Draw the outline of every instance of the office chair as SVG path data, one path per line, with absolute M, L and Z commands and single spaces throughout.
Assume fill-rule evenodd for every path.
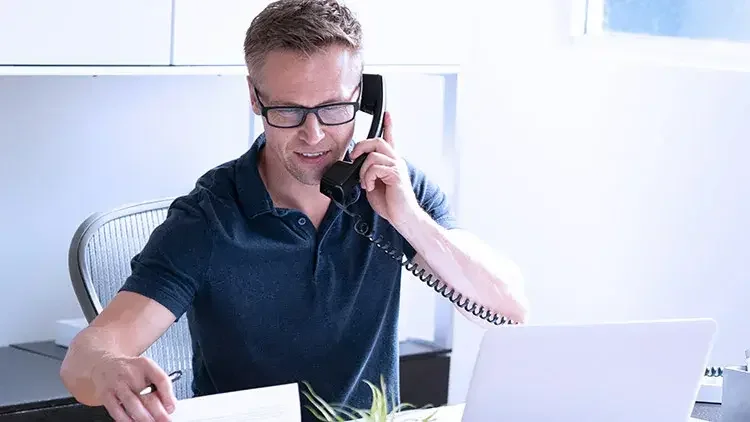
M 141 203 L 126 205 L 110 211 L 92 214 L 79 226 L 72 239 L 69 251 L 69 270 L 72 284 L 80 306 L 88 322 L 92 321 L 113 298 L 131 272 L 130 263 L 133 256 L 140 252 L 145 245 L 154 229 L 166 219 L 168 209 L 174 198 L 166 198 Z M 187 318 L 183 315 L 153 344 L 142 354 L 152 359 L 167 373 L 179 369 L 183 372 L 182 378 L 174 384 L 174 392 L 178 400 L 192 396 L 192 357 L 191 338 L 188 327 Z

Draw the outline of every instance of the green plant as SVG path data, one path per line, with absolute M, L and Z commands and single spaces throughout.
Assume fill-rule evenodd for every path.
M 381 376 L 379 389 L 376 385 L 366 380 L 364 381 L 370 388 L 372 392 L 372 401 L 369 409 L 357 409 L 350 406 L 338 404 L 330 404 L 316 394 L 308 382 L 302 382 L 308 391 L 302 393 L 312 404 L 303 406 L 307 409 L 319 420 L 329 422 L 359 420 L 363 422 L 393 422 L 398 415 L 404 410 L 414 408 L 412 404 L 404 403 L 397 406 L 391 401 L 391 412 L 388 411 L 387 391 L 383 377 Z M 411 421 L 426 422 L 435 421 L 434 417 L 437 412 L 437 410 L 428 416 L 420 419 L 399 419 L 399 421 L 405 420 Z

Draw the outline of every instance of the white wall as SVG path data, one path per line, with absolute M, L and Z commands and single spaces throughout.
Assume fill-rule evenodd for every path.
M 492 17 L 482 21 L 483 44 L 478 45 L 463 80 L 459 145 L 461 153 L 459 195 L 462 220 L 500 250 L 507 252 L 519 263 L 527 279 L 533 323 L 602 321 L 681 317 L 714 317 L 719 325 L 719 334 L 710 361 L 714 366 L 743 363 L 743 351 L 750 346 L 750 249 L 746 246 L 750 233 L 750 178 L 748 134 L 750 130 L 750 72 L 700 69 L 635 60 L 614 60 L 604 49 L 565 47 L 566 32 L 549 30 L 548 22 L 526 21 L 528 38 L 516 37 L 514 44 L 494 43 L 505 34 Z M 481 332 L 457 316 L 454 333 L 450 402 L 464 401 Z M 569 21 L 568 11 L 553 7 L 553 2 L 533 2 L 561 27 Z M 530 12 L 526 10 L 504 13 L 510 21 Z
M 78 225 L 91 213 L 142 200 L 183 194 L 192 188 L 197 178 L 208 169 L 243 153 L 256 135 L 251 120 L 246 83 L 243 76 L 54 76 L 0 77 L 0 201 L 0 308 L 7 317 L 0 319 L 0 345 L 49 339 L 54 337 L 54 320 L 82 316 L 68 278 L 67 257 L 69 242 Z M 398 146 L 403 153 L 451 191 L 453 167 L 443 161 L 443 78 L 439 76 L 388 74 L 386 79 Z M 409 279 L 403 292 L 400 337 L 434 338 L 435 295 Z M 358 123 L 358 132 L 366 133 L 367 119 Z
M 197 177 L 216 164 L 230 159 L 244 151 L 248 145 L 249 121 L 246 86 L 243 77 L 188 76 L 68 77 L 7 77 L 0 77 L 0 194 L 2 205 L 0 212 L 0 308 L 5 316 L 0 321 L 0 345 L 53 338 L 55 319 L 82 317 L 68 277 L 67 253 L 70 240 L 77 227 L 90 213 L 109 209 L 125 203 L 181 194 L 191 190 Z

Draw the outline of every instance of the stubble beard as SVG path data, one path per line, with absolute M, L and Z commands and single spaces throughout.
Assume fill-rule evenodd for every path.
M 286 167 L 288 172 L 293 176 L 296 180 L 305 185 L 312 186 L 319 185 L 322 178 L 325 169 L 306 170 L 301 169 L 292 162 L 288 162 Z M 326 166 L 326 170 L 327 168 L 330 166 Z
M 290 156 L 284 158 L 285 165 L 287 172 L 299 182 L 308 186 L 319 186 L 325 172 L 338 160 L 343 160 L 348 147 L 348 144 L 341 146 L 334 146 L 329 154 L 330 156 L 325 164 L 317 168 L 312 169 L 304 167 L 295 162 L 296 157 L 293 151 Z
M 343 151 L 339 154 L 335 151 L 331 151 L 331 156 L 326 164 L 314 169 L 303 168 L 294 162 L 294 156 L 286 159 L 286 168 L 290 175 L 291 175 L 299 182 L 305 185 L 312 186 L 316 186 L 320 185 L 323 175 L 333 164 L 334 162 L 343 158 Z

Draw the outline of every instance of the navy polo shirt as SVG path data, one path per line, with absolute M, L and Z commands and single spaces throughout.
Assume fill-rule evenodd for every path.
M 364 379 L 379 385 L 381 374 L 398 404 L 398 341 L 397 328 L 402 267 L 354 229 L 355 219 L 332 204 L 317 231 L 302 211 L 275 208 L 257 169 L 258 154 L 266 142 L 262 134 L 247 152 L 236 159 L 218 166 L 200 177 L 192 191 L 174 201 L 163 224 L 156 228 L 143 250 L 131 260 L 132 274 L 121 289 L 139 293 L 161 303 L 177 317 L 187 315 L 192 336 L 194 372 L 193 390 L 196 396 L 296 382 L 307 381 L 328 403 L 344 403 L 359 408 L 369 408 L 371 393 Z M 413 165 L 409 164 L 412 186 L 421 206 L 440 224 L 450 229 L 456 225 L 444 193 Z M 389 223 L 374 212 L 363 192 L 350 199 L 349 209 L 360 215 L 384 239 L 410 256 L 415 252 Z M 305 420 L 313 420 L 306 409 L 302 410 Z

